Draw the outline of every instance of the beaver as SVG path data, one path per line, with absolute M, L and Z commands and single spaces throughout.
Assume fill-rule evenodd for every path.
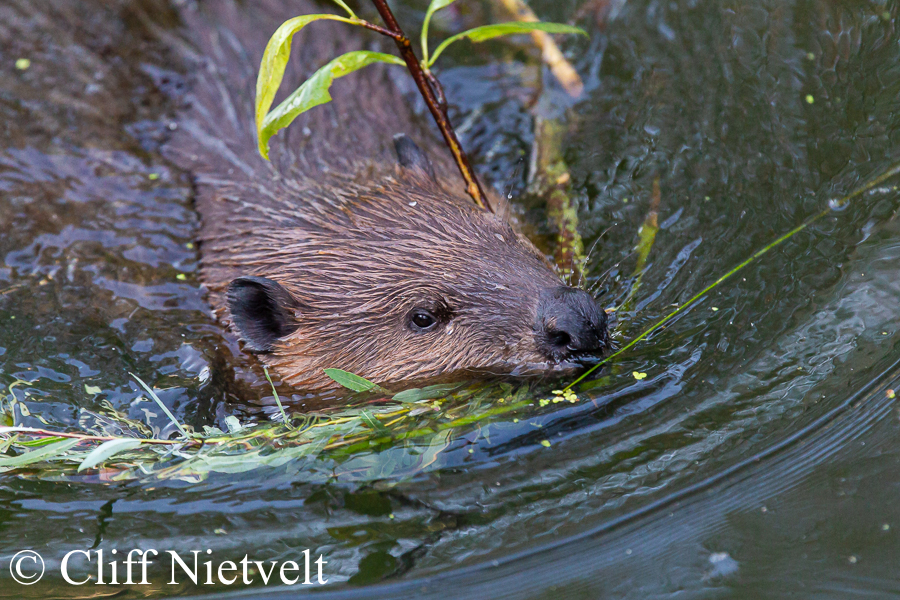
M 606 314 L 586 291 L 565 285 L 545 256 L 512 226 L 500 198 L 492 196 L 493 213 L 478 208 L 465 193 L 463 184 L 443 150 L 427 155 L 420 147 L 436 147 L 433 135 L 417 125 L 402 89 L 403 72 L 373 66 L 335 82 L 332 102 L 309 111 L 271 141 L 270 163 L 258 155 L 252 110 L 257 69 L 269 35 L 287 18 L 324 9 L 309 2 L 254 2 L 252 11 L 227 0 L 183 7 L 195 64 L 190 104 L 170 145 L 170 151 L 195 177 L 200 218 L 201 275 L 216 315 L 267 365 L 296 390 L 321 391 L 337 385 L 322 370 L 337 367 L 390 387 L 491 375 L 524 375 L 575 369 L 585 360 L 600 355 L 609 345 Z M 285 82 L 296 86 L 318 67 L 343 52 L 367 47 L 375 41 L 359 28 L 322 22 L 308 26 L 296 36 Z

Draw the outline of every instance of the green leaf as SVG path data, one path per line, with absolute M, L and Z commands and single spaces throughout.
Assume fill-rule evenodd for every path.
M 273 102 L 278 89 L 282 81 L 290 54 L 292 37 L 309 23 L 319 20 L 335 20 L 354 24 L 355 20 L 328 14 L 312 14 L 299 16 L 284 22 L 275 32 L 268 42 L 261 61 L 259 74 L 257 79 L 256 90 L 255 120 L 259 139 L 259 151 L 264 158 L 268 159 L 268 151 L 267 144 L 263 142 L 261 134 L 264 120 Z
M 4 440 L 0 441 L 0 456 L 5 455 L 13 444 L 18 442 L 19 434 L 15 433 L 14 435 L 10 436 Z
M 85 384 L 84 387 L 86 394 L 91 395 L 96 395 L 101 393 L 102 389 L 96 386 L 92 386 Z
M 286 448 L 264 457 L 262 462 L 268 466 L 277 467 L 287 463 L 307 456 L 312 457 L 317 456 L 328 443 L 330 435 L 321 438 L 298 447 Z
M 420 36 L 422 45 L 423 61 L 425 64 L 429 64 L 428 55 L 428 31 L 431 18 L 435 12 L 452 4 L 455 0 L 432 0 L 428 8 L 424 19 Z
M 356 392 L 364 392 L 372 390 L 378 387 L 376 384 L 364 378 L 349 372 L 338 369 L 328 368 L 323 370 L 326 375 L 342 386 Z
M 426 14 L 426 18 L 429 18 L 433 13 L 450 5 L 457 0 L 432 0 L 427 10 Z
M 219 456 L 199 455 L 193 462 L 193 467 L 197 469 L 199 473 L 206 473 L 211 472 L 237 474 L 249 471 L 260 467 L 263 463 L 259 450 L 255 450 L 244 454 L 229 456 Z
M 352 19 L 359 19 L 356 15 L 352 10 L 346 3 L 341 0 L 334 0 L 335 3 L 345 10 Z
M 429 441 L 427 447 L 420 457 L 416 471 L 420 471 L 429 467 L 436 462 L 438 455 L 448 447 L 453 433 L 453 429 L 448 429 L 434 435 Z
M 360 417 L 367 426 L 368 426 L 381 437 L 390 437 L 390 432 L 377 418 L 367 411 L 360 411 Z
M 399 402 L 408 403 L 418 402 L 422 400 L 442 398 L 448 393 L 461 386 L 458 384 L 443 384 L 441 385 L 435 385 L 422 388 L 415 388 L 406 390 L 394 395 L 392 399 Z
M 57 457 L 77 444 L 82 440 L 76 439 L 67 439 L 42 447 L 39 449 L 24 453 L 18 456 L 9 458 L 4 457 L 0 459 L 0 468 L 18 468 L 36 462 L 47 459 Z
M 33 448 L 43 446 L 64 440 L 69 438 L 57 436 L 49 436 L 51 437 L 40 438 L 32 440 L 26 441 L 21 441 L 16 445 Z
M 316 106 L 327 103 L 332 100 L 329 90 L 334 80 L 376 62 L 400 65 L 405 65 L 404 61 L 393 55 L 368 51 L 353 51 L 334 59 L 316 72 L 280 104 L 260 120 L 261 110 L 271 104 L 272 92 L 267 104 L 260 102 L 260 87 L 258 82 L 257 103 L 257 121 L 259 149 L 264 158 L 268 158 L 268 142 L 273 135 L 290 124 L 297 116 Z
M 224 420 L 226 425 L 228 429 L 229 434 L 233 434 L 239 432 L 243 427 L 240 423 L 238 418 L 233 415 L 227 415 Z
M 104 442 L 87 455 L 78 467 L 78 472 L 91 468 L 107 460 L 114 455 L 120 452 L 137 448 L 142 444 L 141 440 L 135 439 L 115 439 Z
M 540 22 L 509 22 L 492 25 L 488 25 L 474 28 L 455 35 L 447 39 L 439 45 L 434 54 L 427 63 L 430 68 L 442 52 L 451 44 L 465 37 L 477 43 L 492 39 L 497 37 L 535 31 L 543 31 L 547 33 L 570 34 L 579 34 L 587 36 L 586 32 L 580 28 L 564 24 Z

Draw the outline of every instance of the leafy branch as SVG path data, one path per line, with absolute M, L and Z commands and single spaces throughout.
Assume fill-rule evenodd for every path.
M 588 35 L 582 29 L 564 24 L 537 22 L 513 22 L 477 27 L 450 37 L 439 45 L 433 55 L 429 55 L 428 32 L 431 19 L 435 12 L 452 4 L 456 0 L 432 0 L 426 12 L 420 36 L 423 57 L 421 61 L 416 57 L 410 40 L 404 33 L 385 0 L 372 0 L 386 26 L 382 27 L 360 18 L 341 0 L 334 0 L 349 16 L 326 14 L 303 15 L 290 19 L 281 25 L 269 40 L 263 56 L 257 81 L 255 114 L 259 153 L 268 160 L 268 148 L 271 137 L 287 126 L 302 113 L 332 100 L 329 91 L 334 80 L 374 63 L 406 65 L 426 103 L 464 179 L 468 193 L 481 209 L 491 210 L 474 170 L 450 122 L 443 89 L 430 69 L 441 54 L 452 44 L 464 38 L 477 43 L 501 36 L 539 31 L 547 33 L 573 33 Z M 368 51 L 352 51 L 337 57 L 317 71 L 276 107 L 270 110 L 288 63 L 293 36 L 309 24 L 319 20 L 331 20 L 370 29 L 395 40 L 401 58 L 384 53 Z
M 365 480 L 386 477 L 384 461 L 365 459 L 374 451 L 400 444 L 408 448 L 407 475 L 441 466 L 435 461 L 460 432 L 538 404 L 530 395 L 528 385 L 515 389 L 505 382 L 494 386 L 447 384 L 410 389 L 394 394 L 357 375 L 331 368 L 327 374 L 350 390 L 366 393 L 347 406 L 312 413 L 288 415 L 279 407 L 285 421 L 241 425 L 234 416 L 226 417 L 227 432 L 206 425 L 200 434 L 179 423 L 169 411 L 167 416 L 187 437 L 172 440 L 117 433 L 124 431 L 136 432 L 147 427 L 110 407 L 100 414 L 82 408 L 87 424 L 84 432 L 64 432 L 20 426 L 0 427 L 0 473 L 13 472 L 19 477 L 64 480 L 85 476 L 101 481 L 177 479 L 198 482 L 213 473 L 231 473 L 284 465 L 302 458 L 316 458 L 337 464 L 355 457 L 370 467 L 368 472 L 352 468 L 352 477 Z M 152 387 L 143 388 L 158 402 Z M 329 479 L 336 476 L 329 468 Z
M 101 425 L 84 432 L 62 432 L 16 425 L 14 419 L 0 419 L 13 425 L 0 427 L 0 474 L 8 472 L 64 480 L 90 469 L 102 481 L 120 481 L 151 478 L 199 481 L 215 472 L 226 473 L 280 466 L 303 457 L 328 457 L 337 461 L 401 443 L 415 446 L 417 459 L 406 475 L 438 467 L 435 458 L 449 446 L 454 433 L 518 413 L 533 414 L 534 409 L 562 402 L 577 403 L 583 400 L 571 389 L 599 368 L 635 346 L 745 267 L 833 212 L 844 209 L 857 197 L 900 174 L 900 163 L 895 164 L 848 194 L 830 202 L 828 206 L 750 256 L 561 390 L 553 390 L 553 398 L 536 398 L 527 385 L 515 389 L 507 383 L 461 387 L 457 384 L 439 385 L 410 389 L 394 394 L 357 375 L 337 369 L 326 369 L 326 374 L 348 389 L 369 395 L 364 402 L 331 411 L 288 416 L 273 389 L 284 422 L 242 426 L 233 415 L 225 418 L 229 432 L 206 426 L 203 434 L 189 433 L 166 408 L 165 413 L 184 437 L 178 440 L 112 435 Z M 102 416 L 118 430 L 138 432 L 146 427 L 113 410 Z M 354 477 L 372 480 L 390 475 L 378 462 Z M 165 408 L 153 389 L 134 376 L 155 402 Z M 17 380 L 8 386 L 11 406 L 15 402 L 14 387 L 28 382 Z
M 541 22 L 509 22 L 494 25 L 480 26 L 452 36 L 438 46 L 430 60 L 426 63 L 428 67 L 432 66 L 439 56 L 450 44 L 463 39 L 478 43 L 502 36 L 537 31 L 560 34 L 586 33 L 579 28 L 564 24 Z

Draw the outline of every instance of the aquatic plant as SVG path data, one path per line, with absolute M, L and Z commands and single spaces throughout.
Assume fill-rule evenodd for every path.
M 539 404 L 529 394 L 529 386 L 514 388 L 511 384 L 478 385 L 444 384 L 412 389 L 393 394 L 356 375 L 335 369 L 330 371 L 334 379 L 357 393 L 345 407 L 310 413 L 288 413 L 281 404 L 273 384 L 272 389 L 279 407 L 278 421 L 242 425 L 235 416 L 225 417 L 226 431 L 206 425 L 201 433 L 178 422 L 152 388 L 135 375 L 131 375 L 175 425 L 178 435 L 170 440 L 148 436 L 148 427 L 107 405 L 97 414 L 82 408 L 81 422 L 91 424 L 84 431 L 65 432 L 10 425 L 0 427 L 0 472 L 16 471 L 19 476 L 53 480 L 80 477 L 106 482 L 152 479 L 198 481 L 213 473 L 236 473 L 263 467 L 278 467 L 303 458 L 328 458 L 336 461 L 364 451 L 368 453 L 400 444 L 412 450 L 410 465 L 395 465 L 409 475 L 434 465 L 438 454 L 452 442 L 454 432 L 500 415 L 506 415 Z M 373 473 L 357 473 L 355 478 L 366 480 L 389 475 L 383 464 L 373 465 Z M 10 385 L 4 421 L 12 421 L 13 388 L 19 381 Z
M 173 439 L 153 438 L 145 424 L 132 420 L 109 405 L 102 413 L 87 414 L 92 425 L 79 432 L 64 432 L 18 426 L 14 420 L 16 399 L 12 389 L 25 382 L 17 380 L 8 386 L 9 393 L 0 417 L 0 473 L 14 471 L 21 477 L 66 480 L 87 471 L 91 479 L 104 482 L 153 479 L 199 481 L 213 473 L 237 473 L 264 467 L 289 466 L 299 473 L 306 466 L 305 476 L 316 473 L 325 480 L 335 475 L 327 468 L 318 469 L 300 459 L 342 461 L 353 455 L 392 448 L 402 444 L 410 451 L 403 454 L 403 463 L 375 458 L 353 473 L 354 478 L 369 481 L 400 473 L 405 477 L 439 466 L 439 454 L 451 444 L 455 433 L 466 431 L 499 416 L 532 415 L 551 404 L 582 401 L 573 389 L 604 364 L 608 364 L 665 325 L 750 264 L 834 211 L 845 209 L 852 200 L 900 173 L 900 162 L 812 216 L 751 255 L 565 387 L 542 399 L 527 384 L 515 388 L 507 383 L 465 385 L 436 385 L 393 393 L 357 375 L 330 368 L 326 374 L 357 395 L 344 407 L 325 411 L 288 414 L 272 385 L 280 421 L 244 426 L 233 416 L 224 418 L 228 431 L 206 426 L 202 432 L 191 431 L 175 418 L 150 386 L 132 375 L 175 425 L 180 437 Z M 635 371 L 630 375 L 641 380 L 646 374 Z M 648 244 L 640 251 L 649 252 Z

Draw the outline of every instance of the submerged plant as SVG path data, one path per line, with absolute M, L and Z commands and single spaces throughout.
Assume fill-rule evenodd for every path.
M 331 368 L 330 375 L 353 391 L 363 392 L 350 406 L 312 413 L 287 413 L 277 399 L 283 421 L 241 425 L 235 416 L 225 417 L 228 432 L 205 425 L 203 432 L 192 432 L 171 414 L 150 386 L 132 375 L 172 421 L 181 435 L 177 440 L 146 437 L 150 429 L 108 405 L 101 414 L 82 409 L 81 422 L 89 425 L 81 432 L 63 432 L 12 425 L 0 427 L 0 473 L 14 471 L 22 477 L 34 476 L 43 479 L 68 479 L 82 477 L 103 481 L 172 480 L 199 481 L 214 473 L 233 473 L 268 467 L 279 467 L 305 457 L 340 462 L 401 444 L 407 449 L 408 464 L 393 466 L 408 476 L 439 464 L 438 456 L 453 440 L 456 432 L 536 404 L 525 385 L 516 389 L 508 384 L 462 386 L 449 384 L 416 388 L 393 394 L 358 376 Z M 368 480 L 386 476 L 385 465 L 374 461 L 368 470 L 355 469 L 351 478 Z

